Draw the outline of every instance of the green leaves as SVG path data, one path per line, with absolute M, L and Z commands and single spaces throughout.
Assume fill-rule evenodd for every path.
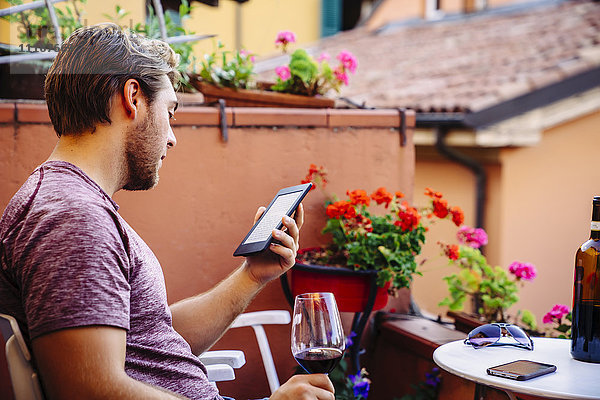
M 498 266 L 493 267 L 488 264 L 486 259 L 479 250 L 462 244 L 459 249 L 459 259 L 450 262 L 461 269 L 457 273 L 444 278 L 448 284 L 449 296 L 439 303 L 440 306 L 448 306 L 451 311 L 463 310 L 464 301 L 469 295 L 479 298 L 482 303 L 479 311 L 489 321 L 505 321 L 504 312 L 519 300 L 517 282 L 513 281 L 505 269 Z M 530 312 L 524 313 L 523 318 L 531 324 L 535 324 L 535 317 Z
M 372 232 L 358 229 L 348 229 L 341 219 L 332 218 L 328 220 L 323 232 L 332 234 L 333 247 L 344 253 L 347 259 L 347 266 L 356 270 L 378 270 L 377 283 L 382 288 L 388 281 L 392 281 L 392 290 L 396 290 L 410 285 L 413 274 L 417 273 L 417 264 L 414 257 L 421 253 L 421 248 L 425 240 L 425 228 L 421 226 L 406 232 L 399 227 L 395 225 L 390 215 L 378 216 L 371 215 L 364 206 L 356 209 L 363 217 L 371 220 Z
M 254 65 L 252 61 L 252 55 L 244 52 L 238 52 L 234 53 L 223 50 L 224 46 L 221 42 L 217 42 L 215 50 L 210 54 L 205 54 L 204 59 L 201 63 L 201 68 L 199 75 L 203 81 L 222 87 L 237 88 L 246 88 L 248 85 L 253 74 Z
M 288 67 L 291 75 L 289 79 L 283 80 L 279 79 L 275 85 L 271 86 L 271 90 L 276 91 L 302 95 L 313 96 L 318 94 L 323 95 L 332 88 L 339 91 L 339 83 L 335 78 L 332 70 L 328 63 L 324 62 L 317 64 L 311 56 L 303 49 L 297 49 L 291 56 Z
M 3 17 L 12 24 L 18 24 L 18 37 L 22 44 L 28 44 L 42 49 L 51 50 L 56 50 L 57 40 L 53 25 L 50 18 L 48 8 L 42 7 Z M 60 8 L 55 8 L 55 11 L 63 40 L 67 37 L 74 31 L 82 26 L 81 14 L 79 13 L 78 3 L 86 4 L 84 0 L 74 0 Z M 23 4 L 22 0 L 7 0 L 11 6 Z

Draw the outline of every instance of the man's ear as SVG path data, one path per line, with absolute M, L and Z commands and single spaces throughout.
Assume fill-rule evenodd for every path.
M 139 108 L 143 100 L 141 89 L 139 82 L 135 79 L 128 79 L 125 83 L 123 90 L 123 94 L 122 99 L 124 109 L 128 117 L 132 119 L 136 118 L 140 109 Z

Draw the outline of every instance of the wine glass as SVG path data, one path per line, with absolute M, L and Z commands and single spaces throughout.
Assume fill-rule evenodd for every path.
M 305 293 L 295 297 L 294 311 L 292 323 L 292 330 L 291 347 L 292 353 L 297 362 L 309 373 L 330 373 L 342 358 L 345 348 L 345 339 L 340 317 L 335 299 L 332 293 Z

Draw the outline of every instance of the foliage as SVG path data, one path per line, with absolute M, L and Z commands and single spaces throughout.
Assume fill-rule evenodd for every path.
M 560 304 L 556 304 L 552 309 L 552 310 L 545 314 L 543 318 L 543 324 L 551 324 L 552 326 L 548 333 L 549 336 L 561 338 L 571 338 L 571 332 L 572 314 L 567 306 Z
M 390 293 L 401 288 L 410 286 L 413 274 L 419 274 L 415 257 L 419 254 L 424 243 L 427 229 L 422 220 L 423 215 L 427 221 L 433 222 L 433 216 L 440 219 L 451 218 L 458 227 L 463 222 L 464 216 L 459 207 L 450 207 L 440 193 L 427 189 L 425 194 L 431 198 L 430 206 L 418 210 L 402 200 L 404 196 L 400 191 L 392 195 L 382 186 L 370 195 L 364 190 L 347 191 L 348 200 L 328 200 L 326 212 L 328 220 L 322 233 L 331 233 L 332 243 L 325 248 L 299 252 L 299 261 L 336 266 L 349 267 L 355 270 L 378 270 L 377 283 L 381 287 L 391 281 Z M 302 182 L 310 181 L 323 187 L 327 182 L 325 168 L 311 165 L 307 176 Z M 380 208 L 379 214 L 372 213 L 369 208 L 372 199 Z M 385 213 L 380 213 L 384 207 Z
M 403 396 L 400 400 L 437 400 L 440 388 L 441 378 L 441 371 L 437 368 L 433 368 L 431 372 L 426 374 L 426 379 L 416 384 L 411 385 L 414 391 L 414 394 L 408 394 Z
M 251 86 L 251 78 L 254 73 L 254 55 L 244 50 L 234 53 L 223 50 L 224 46 L 221 42 L 217 42 L 214 51 L 209 54 L 205 54 L 201 64 L 201 69 L 199 73 L 201 79 L 206 82 L 218 86 L 223 87 L 244 89 Z
M 364 368 L 360 372 L 355 375 L 347 375 L 348 363 L 346 359 L 343 359 L 333 371 L 328 375 L 334 386 L 336 400 L 363 400 L 367 399 L 370 388 L 371 381 L 368 378 L 368 374 Z
M 346 352 L 344 356 L 333 370 L 328 374 L 329 378 L 334 386 L 336 400 L 366 400 L 370 389 L 371 382 L 364 367 L 361 371 L 354 375 L 349 373 L 349 363 L 347 359 L 350 353 Z M 357 335 L 352 331 L 346 339 L 346 348 L 352 347 L 352 338 Z M 294 372 L 297 374 L 307 374 L 307 372 L 299 365 Z
M 332 90 L 340 92 L 342 84 L 348 85 L 348 72 L 354 73 L 358 65 L 356 58 L 348 51 L 341 51 L 337 57 L 339 63 L 334 69 L 328 64 L 329 54 L 323 53 L 316 61 L 303 49 L 298 49 L 292 53 L 288 64 L 276 68 L 277 78 L 276 84 L 271 86 L 271 90 L 280 92 L 310 96 L 323 95 Z M 295 42 L 295 35 L 288 31 L 283 31 L 278 34 L 275 44 L 281 46 L 284 54 L 289 44 Z
M 458 239 L 461 245 L 454 245 L 440 244 L 450 264 L 458 267 L 459 271 L 444 278 L 448 285 L 449 295 L 439 305 L 448 306 L 451 311 L 462 310 L 464 301 L 470 296 L 474 298 L 477 305 L 477 312 L 488 321 L 506 321 L 505 311 L 518 301 L 519 284 L 526 280 L 533 280 L 536 275 L 535 267 L 529 263 L 513 262 L 510 266 L 508 271 L 500 266 L 493 267 L 489 265 L 486 258 L 478 248 L 487 242 L 487 236 L 483 230 L 463 227 L 459 230 Z M 526 325 L 535 326 L 535 319 L 531 312 L 527 311 L 522 314 L 523 321 Z M 481 240 L 475 240 L 478 236 Z
M 171 43 L 170 46 L 180 57 L 178 69 L 181 75 L 181 84 L 191 90 L 190 77 L 190 73 L 195 63 L 196 59 L 193 53 L 193 42 L 183 42 L 181 43 Z M 170 13 L 164 13 L 165 27 L 168 38 L 183 35 L 191 35 L 195 32 L 186 31 L 183 27 L 184 21 L 190 18 L 190 14 L 193 9 L 189 4 L 189 0 L 182 0 L 178 11 L 181 25 L 174 21 Z M 161 39 L 160 25 L 159 20 L 152 6 L 148 5 L 148 13 L 146 23 L 138 23 L 132 27 L 132 31 L 152 39 Z M 117 4 L 115 10 L 115 15 L 111 16 L 107 14 L 102 14 L 107 18 L 118 25 L 124 26 L 122 19 L 131 14 Z
M 25 45 L 28 44 L 37 48 L 47 50 L 58 50 L 56 37 L 47 6 L 1 17 L 13 24 L 19 24 L 18 33 L 18 37 L 21 43 Z M 80 9 L 82 4 L 86 4 L 88 0 L 71 0 L 62 7 L 54 7 L 57 18 L 58 24 L 61 30 L 61 37 L 66 38 L 74 31 L 83 26 L 82 21 L 82 16 L 83 12 Z M 10 5 L 14 6 L 23 4 L 23 0 L 7 0 Z

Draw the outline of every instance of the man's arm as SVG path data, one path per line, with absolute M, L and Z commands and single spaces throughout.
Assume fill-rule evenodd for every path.
M 282 244 L 274 244 L 266 251 L 258 256 L 248 257 L 240 267 L 211 290 L 202 294 L 171 305 L 171 309 L 173 317 L 173 326 L 186 340 L 191 346 L 194 354 L 200 354 L 210 348 L 223 334 L 233 321 L 248 305 L 265 284 L 278 277 L 294 265 L 299 243 L 299 230 L 303 223 L 304 217 L 303 207 L 301 203 L 296 212 L 295 219 L 284 217 L 283 222 L 285 230 L 274 231 L 274 237 Z M 260 207 L 255 217 L 256 222 L 266 208 Z
M 179 399 L 183 398 L 161 388 L 154 387 L 129 377 L 124 370 L 125 363 L 126 331 L 120 328 L 105 326 L 90 326 L 58 330 L 41 336 L 32 341 L 32 349 L 47 399 L 120 399 L 124 400 L 143 399 Z

